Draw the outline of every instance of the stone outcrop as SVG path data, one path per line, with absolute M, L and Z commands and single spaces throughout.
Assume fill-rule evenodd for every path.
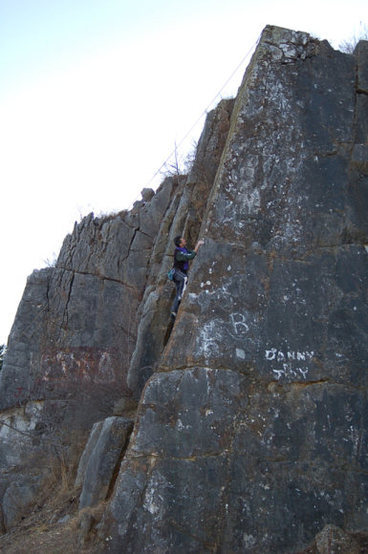
M 366 204 L 368 182 L 363 163 L 356 159 L 357 144 L 362 152 L 367 142 L 365 94 L 355 88 L 360 68 L 357 58 L 333 51 L 328 44 L 315 41 L 305 34 L 267 27 L 247 71 L 234 106 L 229 134 L 215 182 L 210 194 L 200 232 L 206 243 L 194 261 L 189 285 L 168 344 L 155 374 L 148 383 L 141 398 L 135 429 L 101 533 L 112 537 L 111 552 L 123 545 L 126 552 L 158 550 L 164 552 L 287 552 L 304 548 L 329 520 L 357 532 L 366 528 L 367 501 L 365 472 L 367 403 L 366 399 L 367 335 L 367 232 Z
M 303 551 L 312 544 L 322 552 L 329 539 L 359 548 L 359 538 L 368 532 L 367 468 L 368 256 L 368 43 L 360 42 L 353 56 L 344 54 L 304 33 L 266 26 L 235 100 L 223 101 L 208 116 L 190 175 L 166 179 L 156 193 L 145 189 L 133 210 L 102 219 L 85 218 L 66 239 L 55 268 L 35 272 L 30 278 L 13 327 L 0 384 L 0 401 L 3 441 L 0 445 L 1 496 L 5 530 L 13 526 L 48 481 L 51 455 L 60 460 L 68 456 L 70 471 L 76 471 L 80 457 L 77 485 L 82 488 L 81 509 L 108 500 L 103 518 L 97 525 L 89 515 L 81 526 L 83 543 L 94 525 L 99 538 L 93 549 L 103 552 L 241 552 L 278 553 Z M 171 264 L 172 238 L 184 234 L 192 244 L 200 237 L 206 241 L 191 266 L 190 281 L 173 328 L 167 326 L 173 290 L 165 275 Z M 25 506 L 14 514 L 8 501 L 24 485 Z M 30 460 L 37 460 L 38 476 L 30 472 Z
M 79 463 L 76 481 L 76 486 L 82 486 L 79 504 L 80 509 L 93 506 L 106 499 L 110 488 L 114 483 L 114 477 L 119 468 L 133 425 L 133 421 L 125 418 L 115 416 L 96 423 L 93 427 L 88 441 Z

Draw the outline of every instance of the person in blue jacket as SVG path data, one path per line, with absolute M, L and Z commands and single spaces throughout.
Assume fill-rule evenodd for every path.
M 200 246 L 204 243 L 202 240 L 198 241 L 193 251 L 186 249 L 186 239 L 181 236 L 177 236 L 174 240 L 175 247 L 174 256 L 174 262 L 173 267 L 175 271 L 173 279 L 176 286 L 176 295 L 171 310 L 171 318 L 175 319 L 187 282 L 187 274 L 189 266 L 189 260 L 192 260 L 196 255 Z

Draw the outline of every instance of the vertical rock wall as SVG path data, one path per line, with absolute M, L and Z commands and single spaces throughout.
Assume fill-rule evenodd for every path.
M 360 43 L 354 56 L 333 51 L 328 43 L 315 40 L 306 34 L 267 26 L 246 74 L 234 106 L 229 134 L 201 227 L 205 242 L 192 266 L 190 281 L 172 333 L 158 369 L 144 388 L 134 431 L 100 535 L 111 552 L 246 552 L 273 553 L 295 552 L 307 547 L 317 532 L 330 522 L 354 533 L 368 532 L 367 461 L 368 268 L 367 171 L 367 43 Z
M 172 294 L 173 287 L 167 280 L 167 269 L 172 266 L 173 241 L 176 235 L 184 234 L 187 238 L 188 244 L 194 244 L 197 240 L 207 203 L 207 199 L 210 193 L 221 157 L 228 132 L 234 101 L 230 99 L 221 101 L 216 109 L 208 114 L 204 128 L 198 144 L 196 155 L 193 166 L 184 186 L 176 197 L 171 207 L 170 216 L 162 221 L 156 242 L 152 254 L 147 283 L 143 300 L 140 307 L 139 316 L 138 335 L 128 374 L 128 384 L 134 395 L 138 400 L 147 380 L 156 368 L 168 336 L 168 315 L 170 311 L 170 305 L 173 299 Z

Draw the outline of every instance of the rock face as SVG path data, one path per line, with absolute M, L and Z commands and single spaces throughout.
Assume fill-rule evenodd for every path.
M 200 230 L 206 242 L 193 264 L 189 286 L 168 344 L 157 371 L 147 385 L 141 399 L 136 426 L 105 521 L 104 533 L 113 537 L 110 550 L 118 552 L 123 544 L 126 552 L 278 552 L 295 551 L 306 546 L 325 523 L 332 521 L 355 531 L 367 528 L 366 432 L 368 412 L 366 388 L 368 313 L 367 307 L 368 259 L 364 246 L 367 241 L 367 175 L 355 152 L 364 150 L 367 140 L 367 94 L 356 90 L 357 75 L 364 72 L 368 60 L 334 52 L 327 43 L 316 42 L 307 35 L 267 27 L 244 78 L 233 112 L 229 135 Z
M 30 277 L 12 332 L 0 385 L 1 421 L 8 422 L 0 452 L 0 467 L 5 478 L 0 486 L 6 530 L 20 517 L 7 506 L 15 481 L 27 488 L 27 502 L 42 492 L 51 456 L 44 445 L 59 440 L 57 452 L 67 454 L 75 470 L 93 423 L 93 430 L 79 467 L 78 482 L 84 485 L 80 507 L 110 499 L 99 528 L 97 551 L 126 552 L 236 552 L 283 553 L 304 550 L 327 524 L 333 524 L 356 536 L 368 532 L 367 423 L 368 304 L 368 45 L 361 41 L 353 56 L 341 53 L 303 33 L 266 26 L 234 103 L 225 100 L 208 116 L 190 176 L 167 179 L 153 196 L 146 188 L 134 209 L 103 220 L 87 217 L 67 237 L 55 268 L 39 271 Z M 167 280 L 173 237 L 183 233 L 192 244 L 199 236 L 206 241 L 191 267 L 189 283 L 171 334 L 167 323 L 173 288 Z M 112 421 L 129 433 L 124 407 L 139 401 L 132 434 L 114 483 L 127 435 L 115 441 L 110 434 Z M 93 468 L 98 468 L 108 443 L 112 445 L 107 481 L 92 492 Z M 42 470 L 35 485 L 29 470 L 31 455 Z M 115 406 L 123 406 L 120 414 L 110 419 Z

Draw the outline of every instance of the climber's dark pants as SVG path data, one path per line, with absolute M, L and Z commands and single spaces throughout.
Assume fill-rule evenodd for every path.
M 175 298 L 171 309 L 171 313 L 173 313 L 176 315 L 180 303 L 186 286 L 187 280 L 187 275 L 176 269 L 173 281 L 174 281 L 176 288 L 176 296 Z

